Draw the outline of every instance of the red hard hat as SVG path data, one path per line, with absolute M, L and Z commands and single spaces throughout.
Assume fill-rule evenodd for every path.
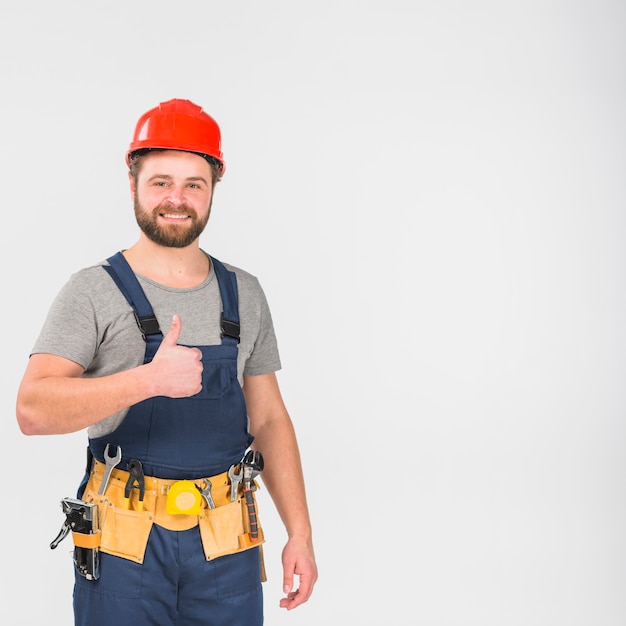
M 153 148 L 181 150 L 197 153 L 215 158 L 222 173 L 225 168 L 221 146 L 221 133 L 218 125 L 214 119 L 203 111 L 201 107 L 186 99 L 172 99 L 159 105 L 143 114 L 137 123 L 132 141 L 126 155 L 126 161 L 129 165 L 131 154 L 138 150 Z

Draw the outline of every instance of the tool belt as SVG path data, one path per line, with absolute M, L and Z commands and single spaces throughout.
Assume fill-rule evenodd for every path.
M 113 468 L 104 494 L 98 494 L 105 470 L 105 464 L 94 459 L 90 476 L 82 497 L 83 501 L 97 504 L 100 518 L 100 551 L 142 564 L 152 525 L 156 524 L 169 530 L 180 531 L 199 526 L 204 553 L 207 560 L 257 547 L 264 542 L 263 532 L 259 524 L 257 538 L 251 539 L 249 519 L 245 500 L 239 492 L 235 500 L 231 502 L 231 487 L 228 472 L 207 478 L 211 483 L 211 495 L 216 508 L 209 508 L 203 498 L 198 514 L 173 514 L 167 503 L 170 490 L 176 489 L 178 481 L 145 476 L 143 500 L 137 488 L 131 489 L 130 496 L 126 497 L 130 472 Z M 188 482 L 195 483 L 199 490 L 204 488 L 207 479 L 196 479 Z

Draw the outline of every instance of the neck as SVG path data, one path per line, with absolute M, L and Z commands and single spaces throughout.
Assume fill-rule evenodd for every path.
M 171 248 L 158 245 L 143 236 L 138 242 L 122 253 L 135 273 L 140 274 L 154 281 L 167 286 L 177 288 L 188 288 L 197 286 L 206 280 L 210 267 L 209 257 L 200 249 L 197 240 L 192 244 L 184 248 Z

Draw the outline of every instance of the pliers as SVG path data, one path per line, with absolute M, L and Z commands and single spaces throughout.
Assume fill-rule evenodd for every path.
M 139 491 L 137 511 L 143 511 L 143 503 L 145 491 L 145 481 L 144 474 L 141 462 L 136 459 L 131 459 L 127 465 L 127 469 L 129 472 L 129 477 L 125 486 L 124 495 L 124 507 L 129 510 L 130 504 L 131 489 L 136 487 Z

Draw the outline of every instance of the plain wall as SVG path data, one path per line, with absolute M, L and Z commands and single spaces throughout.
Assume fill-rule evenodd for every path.
M 266 624 L 400 626 L 621 626 L 626 622 L 625 293 L 626 5 L 616 0 L 422 1 L 211 2 L 194 0 L 113 2 L 6 2 L 0 10 L 0 152 L 2 179 L 3 364 L 1 382 L 4 495 L 1 622 L 22 625 L 71 624 L 72 570 L 69 539 L 53 552 L 48 546 L 63 522 L 59 501 L 74 494 L 84 466 L 86 434 L 26 438 L 16 428 L 15 397 L 28 355 L 54 296 L 72 273 L 134 243 L 137 236 L 123 158 L 138 116 L 161 101 L 176 97 L 199 102 L 222 126 L 226 168 L 201 245 L 205 250 L 258 276 L 270 302 L 283 363 L 279 379 L 300 440 L 320 572 L 319 584 L 310 602 L 290 614 L 279 609 L 284 531 L 265 492 L 258 494 L 266 533 Z

